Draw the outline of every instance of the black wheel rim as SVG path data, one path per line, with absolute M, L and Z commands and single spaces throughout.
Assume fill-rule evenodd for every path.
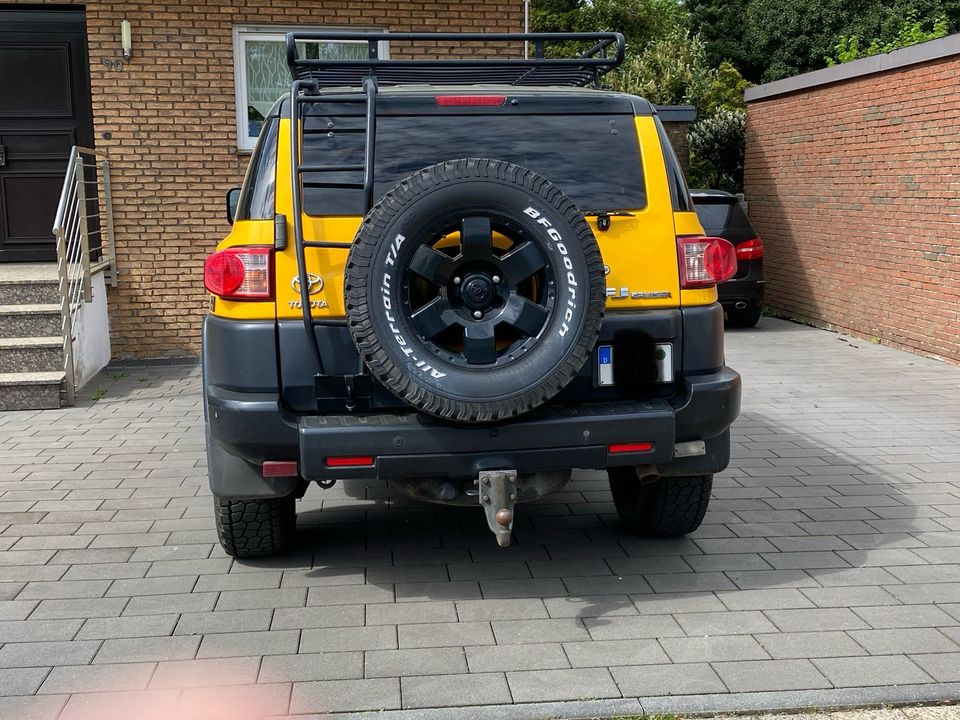
M 535 346 L 548 326 L 556 306 L 554 266 L 543 244 L 531 238 L 529 231 L 511 220 L 494 215 L 474 213 L 425 233 L 426 240 L 417 247 L 404 273 L 404 303 L 412 328 L 424 346 L 447 362 L 466 368 L 500 367 L 519 360 Z M 457 230 L 460 234 L 459 247 L 444 240 Z

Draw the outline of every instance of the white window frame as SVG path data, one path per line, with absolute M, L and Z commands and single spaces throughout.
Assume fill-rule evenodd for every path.
M 248 109 L 246 79 L 246 71 L 244 66 L 245 52 L 245 43 L 250 40 L 257 41 L 270 40 L 284 42 L 286 33 L 291 31 L 320 32 L 328 31 L 383 32 L 385 28 L 366 26 L 335 27 L 331 26 L 302 26 L 266 25 L 264 26 L 234 26 L 233 33 L 235 95 L 235 119 L 238 153 L 250 153 L 254 149 L 257 139 L 248 136 Z M 379 41 L 378 46 L 378 54 L 381 59 L 389 59 L 389 49 L 387 41 Z

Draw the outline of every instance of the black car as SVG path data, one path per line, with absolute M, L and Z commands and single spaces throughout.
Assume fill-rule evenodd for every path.
M 719 300 L 731 324 L 740 327 L 754 327 L 761 316 L 765 282 L 763 270 L 763 245 L 737 197 L 729 192 L 717 190 L 693 190 L 691 193 L 698 217 L 707 235 L 724 238 L 735 246 L 738 265 L 737 273 L 732 279 L 718 285 Z

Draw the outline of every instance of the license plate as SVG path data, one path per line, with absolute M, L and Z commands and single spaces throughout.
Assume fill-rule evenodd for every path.
M 659 343 L 654 346 L 654 354 L 657 374 L 656 383 L 670 383 L 674 381 L 673 366 L 673 348 L 671 343 Z M 597 386 L 610 386 L 615 385 L 614 374 L 614 345 L 599 345 L 597 349 Z

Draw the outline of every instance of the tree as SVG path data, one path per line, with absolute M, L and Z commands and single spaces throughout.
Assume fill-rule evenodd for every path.
M 947 35 L 948 21 L 944 14 L 933 19 L 932 23 L 924 23 L 917 19 L 916 12 L 912 11 L 904 23 L 893 38 L 886 41 L 882 38 L 876 36 L 866 47 L 862 47 L 862 39 L 859 35 L 841 36 L 835 46 L 836 55 L 824 57 L 825 63 L 829 66 L 892 51 L 901 48 L 943 37 Z M 923 26 L 929 25 L 929 30 Z
M 713 74 L 706 63 L 704 47 L 698 36 L 691 36 L 688 30 L 676 26 L 666 37 L 649 42 L 640 53 L 628 58 L 620 69 L 607 77 L 612 87 L 617 90 L 643 96 L 655 104 L 691 104 L 700 108 L 712 84 Z
M 746 113 L 741 110 L 732 110 L 721 108 L 713 116 L 698 121 L 691 129 L 688 135 L 691 157 L 690 186 L 725 190 L 737 192 L 742 190 L 744 162 Z

